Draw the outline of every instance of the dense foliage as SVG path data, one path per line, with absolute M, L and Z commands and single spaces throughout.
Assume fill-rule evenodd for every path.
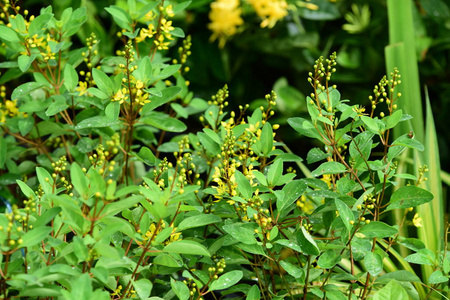
M 409 229 L 422 226 L 421 217 L 415 208 L 433 201 L 433 194 L 423 188 L 429 168 L 425 165 L 416 166 L 417 173 L 399 167 L 407 151 L 424 151 L 424 146 L 410 132 L 393 138 L 393 129 L 412 120 L 398 103 L 402 96 L 397 90 L 403 78 L 396 68 L 376 84 L 366 106 L 342 98 L 334 82 L 339 60 L 337 53 L 315 60 L 304 81 L 310 85 L 310 95 L 305 97 L 282 78 L 275 87 L 286 97 L 281 102 L 275 90 L 254 103 L 229 104 L 230 92 L 226 84 L 206 101 L 192 89 L 190 82 L 198 79 L 190 62 L 195 36 L 185 36 L 184 30 L 174 25 L 210 2 L 148 1 L 127 0 L 103 8 L 119 28 L 103 49 L 98 36 L 107 33 L 85 35 L 93 13 L 83 6 L 78 8 L 44 7 L 34 15 L 13 2 L 3 1 L 0 29 L 2 68 L 8 69 L 1 77 L 0 190 L 5 209 L 0 215 L 0 293 L 3 298 L 120 299 L 217 299 L 225 297 L 235 299 L 420 299 L 442 295 L 448 291 L 450 260 L 445 249 L 431 250 L 420 239 L 406 235 Z M 244 23 L 237 1 L 218 1 L 211 5 L 212 39 L 225 48 Z M 273 0 L 278 16 L 251 0 L 247 7 L 265 34 L 288 14 L 283 0 Z M 315 146 L 301 151 L 312 171 L 306 167 L 298 151 L 277 136 L 283 118 L 292 138 L 302 136 L 312 139 Z M 299 5 L 297 12 L 301 17 L 337 13 L 336 6 L 326 1 L 323 6 Z M 225 4 L 233 16 L 232 29 L 221 31 L 219 10 Z M 289 109 L 290 105 L 304 108 L 303 114 Z M 431 268 L 430 275 L 419 266 Z M 394 210 L 401 219 L 392 218 Z M 353 25 L 346 30 L 359 31 Z

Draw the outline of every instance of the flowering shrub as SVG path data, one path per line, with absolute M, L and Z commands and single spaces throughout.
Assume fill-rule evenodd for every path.
M 58 20 L 50 7 L 42 9 L 39 16 L 30 16 L 13 4 L 4 6 L 7 13 L 0 28 L 5 60 L 1 66 L 10 68 L 0 79 L 7 84 L 2 87 L 0 158 L 2 198 L 6 208 L 0 215 L 0 292 L 4 298 L 121 299 L 206 299 L 226 297 L 253 299 L 368 299 L 398 299 L 415 298 L 436 292 L 448 280 L 449 264 L 448 254 L 428 251 L 418 239 L 401 237 L 399 231 L 411 222 L 420 225 L 420 216 L 410 216 L 414 207 L 432 200 L 432 194 L 416 186 L 424 179 L 425 165 L 418 177 L 398 172 L 396 166 L 397 157 L 407 148 L 422 150 L 423 146 L 408 134 L 391 141 L 389 132 L 399 123 L 410 119 L 396 104 L 399 95 L 394 90 L 400 82 L 398 71 L 380 81 L 370 99 L 370 111 L 343 100 L 331 80 L 336 64 L 336 56 L 318 59 L 308 78 L 314 91 L 306 100 L 310 119 L 295 117 L 287 121 L 296 131 L 319 142 L 321 146 L 310 150 L 305 160 L 318 166 L 305 179 L 296 175 L 296 164 L 302 160 L 276 138 L 277 124 L 270 124 L 277 101 L 273 92 L 265 97 L 265 105 L 251 111 L 247 104 L 236 111 L 227 111 L 229 93 L 226 85 L 207 101 L 193 96 L 183 75 L 190 70 L 185 64 L 190 54 L 191 41 L 169 19 L 188 6 L 189 2 L 164 1 L 143 3 L 129 0 L 127 11 L 115 5 L 105 9 L 122 29 L 118 36 L 123 43 L 114 57 L 98 57 L 99 40 L 92 34 L 81 49 L 74 47 L 70 39 L 86 21 L 86 8 L 66 9 Z M 435 271 L 430 278 L 420 279 L 409 263 L 433 265 Z M 393 209 L 403 211 L 404 219 L 393 227 L 382 219 L 385 213 Z M 168 57 L 166 50 L 178 43 L 178 57 Z M 395 186 L 395 176 L 409 179 L 409 186 Z M 393 261 L 403 265 L 405 270 L 389 273 Z M 408 248 L 412 253 L 402 258 L 396 247 Z

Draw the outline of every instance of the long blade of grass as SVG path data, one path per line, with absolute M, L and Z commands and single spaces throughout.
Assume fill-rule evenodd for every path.
M 402 108 L 405 112 L 413 116 L 412 125 L 416 138 L 423 143 L 424 132 L 423 131 L 424 126 L 419 76 L 416 51 L 414 26 L 412 13 L 413 5 L 411 0 L 387 0 L 389 27 L 389 37 L 390 45 L 385 48 L 387 72 L 392 72 L 396 66 L 400 71 L 402 83 L 399 87 L 398 91 L 402 93 L 402 97 L 398 101 L 398 106 Z M 398 136 L 403 134 L 409 132 L 410 128 L 404 127 L 408 125 L 403 122 L 400 125 L 398 130 L 394 130 L 394 136 Z
M 428 178 L 424 185 L 434 196 L 433 201 L 418 207 L 419 214 L 422 216 L 423 226 L 419 228 L 418 233 L 421 240 L 426 244 L 427 248 L 435 252 L 442 250 L 443 244 L 442 239 L 444 235 L 445 226 L 444 221 L 444 201 L 442 191 L 441 173 L 438 171 L 441 169 L 440 164 L 438 143 L 433 116 L 427 90 L 425 88 L 426 106 L 426 121 L 425 144 L 425 150 L 423 154 L 423 161 L 428 166 L 429 172 L 424 175 Z

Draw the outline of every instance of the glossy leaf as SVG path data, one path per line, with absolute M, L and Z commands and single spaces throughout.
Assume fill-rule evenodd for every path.
M 209 288 L 210 291 L 227 289 L 228 288 L 234 285 L 240 281 L 243 276 L 243 272 L 239 270 L 235 270 L 224 274 L 220 276 L 217 280 L 213 281 Z
M 376 237 L 379 238 L 383 238 L 390 237 L 396 234 L 398 231 L 397 229 L 385 223 L 377 221 L 373 221 L 363 226 L 359 229 L 358 233 L 363 234 L 366 238 L 370 238 L 371 239 Z
M 383 265 L 381 256 L 377 253 L 372 252 L 368 252 L 364 258 L 364 264 L 369 273 L 373 276 L 376 276 L 380 274 L 383 269 Z
M 298 243 L 304 254 L 317 256 L 320 252 L 318 247 L 316 243 L 312 237 L 306 230 L 302 225 L 301 227 L 297 234 L 297 239 Z
M 386 210 L 399 209 L 414 207 L 429 202 L 433 199 L 433 195 L 429 192 L 423 189 L 416 186 L 404 186 L 395 191 L 391 197 L 389 205 Z
M 211 256 L 209 252 L 206 247 L 198 243 L 191 240 L 180 240 L 171 243 L 163 248 L 162 252 L 176 253 L 183 254 L 200 255 L 209 257 Z
M 347 168 L 343 164 L 338 162 L 330 161 L 331 162 L 326 162 L 321 164 L 318 168 L 314 170 L 311 174 L 313 177 L 317 177 L 326 174 L 336 174 L 343 173 L 347 171 Z
M 189 217 L 183 220 L 177 227 L 177 231 L 182 231 L 188 229 L 198 227 L 202 227 L 211 224 L 221 222 L 222 220 L 219 216 L 212 214 L 200 214 L 198 215 Z
M 245 244 L 255 244 L 257 243 L 256 239 L 254 235 L 254 231 L 245 227 L 243 227 L 241 223 L 234 223 L 236 224 L 226 225 L 223 226 L 223 230 L 229 234 L 235 239 Z

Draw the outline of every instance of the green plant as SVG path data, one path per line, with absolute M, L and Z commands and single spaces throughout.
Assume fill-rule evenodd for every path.
M 362 106 L 348 104 L 330 81 L 336 65 L 336 56 L 318 59 L 308 78 L 314 91 L 306 100 L 310 119 L 292 117 L 288 122 L 296 131 L 321 143 L 320 148 L 310 149 L 306 163 L 318 165 L 309 178 L 297 178 L 295 166 L 302 160 L 274 138 L 279 125 L 271 123 L 277 103 L 274 91 L 266 96 L 264 104 L 252 111 L 247 104 L 236 111 L 227 111 L 229 91 L 226 85 L 207 101 L 194 97 L 184 76 L 191 45 L 189 36 L 179 43 L 178 58 L 168 52 L 185 33 L 171 24 L 171 17 L 185 9 L 190 2 L 160 1 L 139 2 L 128 0 L 128 11 L 116 5 L 106 8 L 121 29 L 118 34 L 121 44 L 116 56 L 102 57 L 98 53 L 99 41 L 92 35 L 81 48 L 72 47 L 72 38 L 86 19 L 86 9 L 66 9 L 58 19 L 49 7 L 42 9 L 39 16 L 28 16 L 13 5 L 8 7 L 9 19 L 0 28 L 0 36 L 10 68 L 9 83 L 3 90 L 0 163 L 5 212 L 0 214 L 0 248 L 1 252 L 0 293 L 5 298 L 122 299 L 217 299 L 223 297 L 254 299 L 368 299 L 404 299 L 435 292 L 448 280 L 450 262 L 446 251 L 437 254 L 425 248 L 420 239 L 400 237 L 398 229 L 421 221 L 409 213 L 411 208 L 432 201 L 432 194 L 418 187 L 425 177 L 397 173 L 397 159 L 406 148 L 423 149 L 422 144 L 407 134 L 392 141 L 391 129 L 410 118 L 396 105 L 400 74 L 395 71 L 376 86 L 368 114 Z M 411 264 L 430 264 L 434 271 L 433 286 L 426 285 Z M 393 209 L 401 211 L 403 219 L 394 225 L 383 217 Z M 406 178 L 410 183 L 392 192 L 396 177 Z M 397 247 L 405 247 L 414 252 L 405 258 L 398 254 Z M 388 272 L 392 264 L 402 264 L 406 270 Z

